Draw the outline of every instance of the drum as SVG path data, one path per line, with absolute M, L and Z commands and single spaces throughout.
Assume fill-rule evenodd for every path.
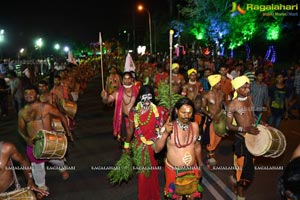
M 67 100 L 63 99 L 62 101 L 61 99 L 61 104 L 66 113 L 66 115 L 67 115 L 72 118 L 74 118 L 76 114 L 77 110 L 77 104 L 78 103 Z
M 52 131 L 40 130 L 37 134 L 34 140 L 35 144 L 34 143 L 33 154 L 37 159 L 61 159 L 64 157 L 67 150 L 67 139 L 65 135 L 65 134 L 53 132 Z
M 279 130 L 272 127 L 267 127 L 259 124 L 257 127 L 259 129 L 260 133 L 256 135 L 248 134 L 245 135 L 245 143 L 248 150 L 252 155 L 257 156 L 261 156 L 274 158 L 278 157 L 283 154 L 286 148 L 286 140 L 284 134 L 280 131 Z
M 218 123 L 212 122 L 212 125 L 214 130 L 217 135 L 221 137 L 225 137 L 227 135 L 226 128 L 226 120 L 227 120 L 225 111 L 223 109 L 221 112 L 216 115 L 219 117 L 219 121 Z
M 51 121 L 51 125 L 53 129 L 57 132 L 64 132 L 65 134 L 65 130 L 60 119 L 58 118 L 52 118 Z
M 28 188 L 30 187 L 26 187 L 26 188 L 17 189 L 13 191 L 10 192 L 0 193 L 0 200 L 36 200 L 36 197 L 33 191 Z

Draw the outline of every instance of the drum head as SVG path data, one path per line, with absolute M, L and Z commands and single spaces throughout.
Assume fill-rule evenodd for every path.
M 44 132 L 45 131 L 42 130 L 38 131 L 38 132 L 34 140 L 35 142 L 33 152 L 34 157 L 36 158 L 40 158 L 41 155 L 43 151 L 44 147 Z
M 248 134 L 245 135 L 245 143 L 248 150 L 252 155 L 256 156 L 260 156 L 266 153 L 270 147 L 272 143 L 272 137 L 270 132 L 267 127 L 266 127 L 262 125 L 258 125 L 257 128 L 259 129 L 260 133 L 256 135 Z
M 67 100 L 61 100 L 62 107 L 63 107 L 66 113 L 69 117 L 74 118 L 76 114 L 77 110 L 77 104 L 78 103 Z

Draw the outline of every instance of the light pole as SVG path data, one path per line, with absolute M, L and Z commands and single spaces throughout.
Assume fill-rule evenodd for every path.
M 0 43 L 3 43 L 4 41 L 4 31 L 5 33 L 4 29 L 1 29 L 0 32 Z M 1 60 L 2 58 L 2 51 L 0 47 Z
M 152 55 L 152 38 L 151 23 L 152 25 L 151 19 L 151 15 L 148 9 L 144 7 L 142 6 L 144 5 L 139 5 L 138 8 L 139 11 L 145 10 L 147 12 L 148 16 L 149 29 L 149 33 L 150 47 L 150 55 Z

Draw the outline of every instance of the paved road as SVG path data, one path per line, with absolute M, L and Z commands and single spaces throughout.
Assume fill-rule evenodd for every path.
M 68 145 L 67 161 L 70 171 L 70 177 L 68 181 L 63 181 L 58 171 L 51 169 L 51 166 L 47 166 L 47 171 L 46 182 L 50 189 L 50 196 L 43 199 L 48 200 L 96 200 L 101 199 L 108 200 L 112 199 L 121 200 L 132 200 L 137 199 L 137 180 L 135 175 L 129 182 L 117 186 L 113 186 L 108 183 L 107 176 L 108 171 L 98 169 L 107 166 L 113 166 L 121 155 L 121 150 L 112 135 L 112 120 L 113 110 L 102 105 L 100 98 L 100 79 L 97 78 L 90 81 L 84 95 L 80 99 L 78 103 L 78 114 L 76 118 L 77 127 L 75 133 L 75 142 Z M 274 159 L 259 157 L 256 161 L 257 166 L 279 168 L 278 170 L 257 169 L 253 183 L 246 193 L 249 200 L 256 200 L 260 199 L 269 200 L 273 200 L 280 199 L 276 189 L 276 184 L 277 178 L 282 171 L 281 169 L 288 161 L 293 150 L 296 146 L 300 139 L 299 120 L 283 121 L 281 128 L 286 136 L 287 140 L 287 147 L 285 153 L 278 158 Z M 234 195 L 228 186 L 228 177 L 232 172 L 232 138 L 228 137 L 223 140 L 218 148 L 216 155 L 218 161 L 218 165 L 214 170 L 210 171 L 204 168 L 204 174 L 202 182 L 204 186 L 204 199 L 213 200 L 234 199 Z M 13 142 L 23 153 L 25 144 L 21 137 L 17 134 L 17 119 L 10 108 L 11 114 L 6 118 L 0 118 L 0 139 Z M 161 194 L 163 194 L 164 176 L 162 169 L 159 173 L 161 189 Z M 24 185 L 22 174 L 18 172 L 19 178 Z

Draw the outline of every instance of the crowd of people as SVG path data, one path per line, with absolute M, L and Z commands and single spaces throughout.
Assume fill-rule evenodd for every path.
M 245 141 L 245 134 L 257 135 L 262 134 L 256 125 L 269 126 L 280 130 L 280 123 L 282 119 L 300 119 L 300 112 L 296 114 L 293 110 L 299 110 L 300 102 L 299 96 L 300 64 L 295 64 L 287 69 L 276 69 L 271 62 L 259 60 L 254 58 L 245 62 L 233 59 L 221 60 L 217 63 L 205 58 L 199 59 L 193 66 L 189 66 L 185 63 L 179 63 L 178 59 L 170 65 L 167 61 L 137 61 L 136 71 L 125 71 L 118 79 L 122 83 L 112 85 L 114 89 L 110 95 L 108 90 L 104 89 L 101 94 L 103 103 L 107 104 L 115 101 L 115 108 L 114 121 L 118 121 L 121 125 L 114 127 L 114 135 L 124 147 L 125 151 L 130 154 L 130 147 L 134 153 L 142 144 L 143 150 L 142 157 L 138 157 L 133 153 L 133 159 L 142 160 L 139 165 L 146 166 L 146 159 L 150 159 L 148 165 L 154 167 L 158 164 L 153 160 L 153 153 L 159 153 L 165 146 L 167 152 L 165 156 L 165 184 L 164 195 L 169 199 L 180 199 L 184 196 L 189 199 L 196 199 L 200 197 L 198 183 L 202 176 L 201 167 L 203 162 L 210 169 L 218 163 L 214 153 L 224 137 L 230 134 L 234 134 L 233 151 L 233 161 L 236 168 L 230 179 L 233 190 L 239 200 L 245 199 L 245 192 L 255 177 L 255 165 L 254 161 L 255 155 L 248 151 Z M 138 199 L 160 199 L 158 194 L 157 177 L 155 170 L 150 170 L 150 176 L 145 176 L 145 172 L 139 173 Z M 161 114 L 159 104 L 154 103 L 159 95 L 158 89 L 160 84 L 168 84 L 171 80 L 171 93 L 178 94 L 182 96 L 171 109 Z M 116 127 L 123 127 L 126 134 L 120 137 Z M 177 169 L 181 169 L 191 176 L 182 178 Z M 206 150 L 206 156 L 202 159 L 201 149 Z M 177 182 L 180 178 L 186 182 L 184 186 Z M 198 169 L 186 172 L 186 168 Z M 181 187 L 192 188 L 188 192 Z M 115 70 L 108 77 L 115 76 Z M 153 188 L 150 192 L 144 188 Z M 106 81 L 107 84 L 112 84 L 112 81 Z M 164 115 L 170 116 L 168 120 Z M 263 114 L 265 121 L 261 120 Z M 126 119 L 121 121 L 123 115 Z M 136 88 L 140 93 L 137 95 Z M 113 88 L 107 85 L 106 88 Z
M 149 59 L 139 58 L 136 62 L 136 70 L 119 73 L 122 67 L 115 65 L 114 60 L 109 57 L 104 57 L 104 64 L 108 69 L 106 73 L 101 76 L 107 78 L 101 92 L 102 103 L 114 108 L 113 125 L 113 135 L 118 141 L 126 154 L 132 155 L 138 170 L 138 199 L 161 199 L 157 167 L 159 165 L 155 155 L 166 150 L 163 161 L 164 165 L 165 179 L 164 194 L 167 199 L 201 199 L 202 186 L 201 188 L 202 166 L 206 164 L 209 170 L 218 163 L 215 153 L 223 138 L 230 134 L 234 134 L 233 151 L 233 159 L 236 170 L 230 178 L 235 194 L 239 200 L 245 199 L 245 191 L 255 177 L 254 164 L 254 156 L 247 148 L 245 141 L 245 134 L 257 135 L 261 133 L 255 125 L 271 126 L 280 129 L 280 123 L 283 118 L 300 119 L 300 64 L 293 65 L 286 70 L 282 69 L 276 71 L 272 63 L 254 58 L 245 62 L 232 59 L 221 59 L 215 62 L 206 58 L 200 58 L 194 63 L 190 65 L 180 60 L 174 60 L 170 66 L 168 59 L 153 58 Z M 35 140 L 40 130 L 62 132 L 71 142 L 75 140 L 72 132 L 76 128 L 74 112 L 78 99 L 83 93 L 89 79 L 98 73 L 100 60 L 96 59 L 91 61 L 81 62 L 78 66 L 70 65 L 59 69 L 54 67 L 50 72 L 49 80 L 42 80 L 20 79 L 13 70 L 0 75 L 1 116 L 5 118 L 8 114 L 8 96 L 11 95 L 15 111 L 18 117 L 18 131 L 26 143 L 26 150 L 27 156 L 20 154 L 11 143 L 12 153 L 7 153 L 3 147 L 0 156 L 1 161 L 0 184 L 1 193 L 12 191 L 13 173 L 4 173 L 5 167 L 12 165 L 7 161 L 11 158 L 30 169 L 24 171 L 28 185 L 37 195 L 39 199 L 50 194 L 46 182 L 45 162 L 58 167 L 64 180 L 69 178 L 65 157 L 59 158 L 38 159 L 34 154 Z M 171 94 L 177 94 L 182 97 L 177 99 L 169 109 L 162 107 L 157 99 L 159 95 L 159 85 L 171 83 Z M 299 198 L 299 192 L 285 184 L 293 174 L 285 171 L 281 179 L 281 194 L 287 198 L 294 199 Z M 266 121 L 260 121 L 261 115 L 265 116 Z M 293 167 L 294 173 L 300 173 Z M 72 108 L 65 108 L 69 104 Z M 3 141 L 2 146 L 8 144 Z M 299 113 L 295 114 L 295 108 Z
M 46 183 L 46 175 L 45 164 L 48 163 L 59 170 L 63 180 L 67 180 L 70 176 L 67 170 L 66 157 L 67 145 L 60 144 L 64 138 L 74 143 L 73 133 L 76 127 L 75 120 L 77 109 L 77 102 L 79 98 L 84 92 L 88 81 L 96 75 L 95 72 L 94 60 L 87 60 L 76 65 L 65 63 L 59 70 L 53 66 L 51 73 L 44 78 L 33 81 L 31 79 L 18 76 L 14 69 L 1 74 L 1 112 L 3 118 L 10 114 L 11 115 L 16 114 L 18 119 L 18 131 L 20 135 L 24 140 L 26 144 L 26 155 L 22 155 L 12 142 L 1 141 L 0 156 L 0 197 L 11 198 L 19 191 L 27 191 L 31 199 L 35 196 L 39 199 L 49 195 L 49 189 Z M 28 188 L 20 188 L 19 182 L 15 174 L 17 169 L 12 162 L 18 162 L 24 170 Z M 47 143 L 42 149 L 36 142 L 41 139 Z M 8 101 L 11 97 L 14 110 L 8 112 L 10 104 Z M 56 146 L 62 146 L 65 150 L 63 155 L 58 150 Z M 45 154 L 44 149 L 52 155 L 39 156 Z M 56 142 L 56 145 L 50 145 Z

